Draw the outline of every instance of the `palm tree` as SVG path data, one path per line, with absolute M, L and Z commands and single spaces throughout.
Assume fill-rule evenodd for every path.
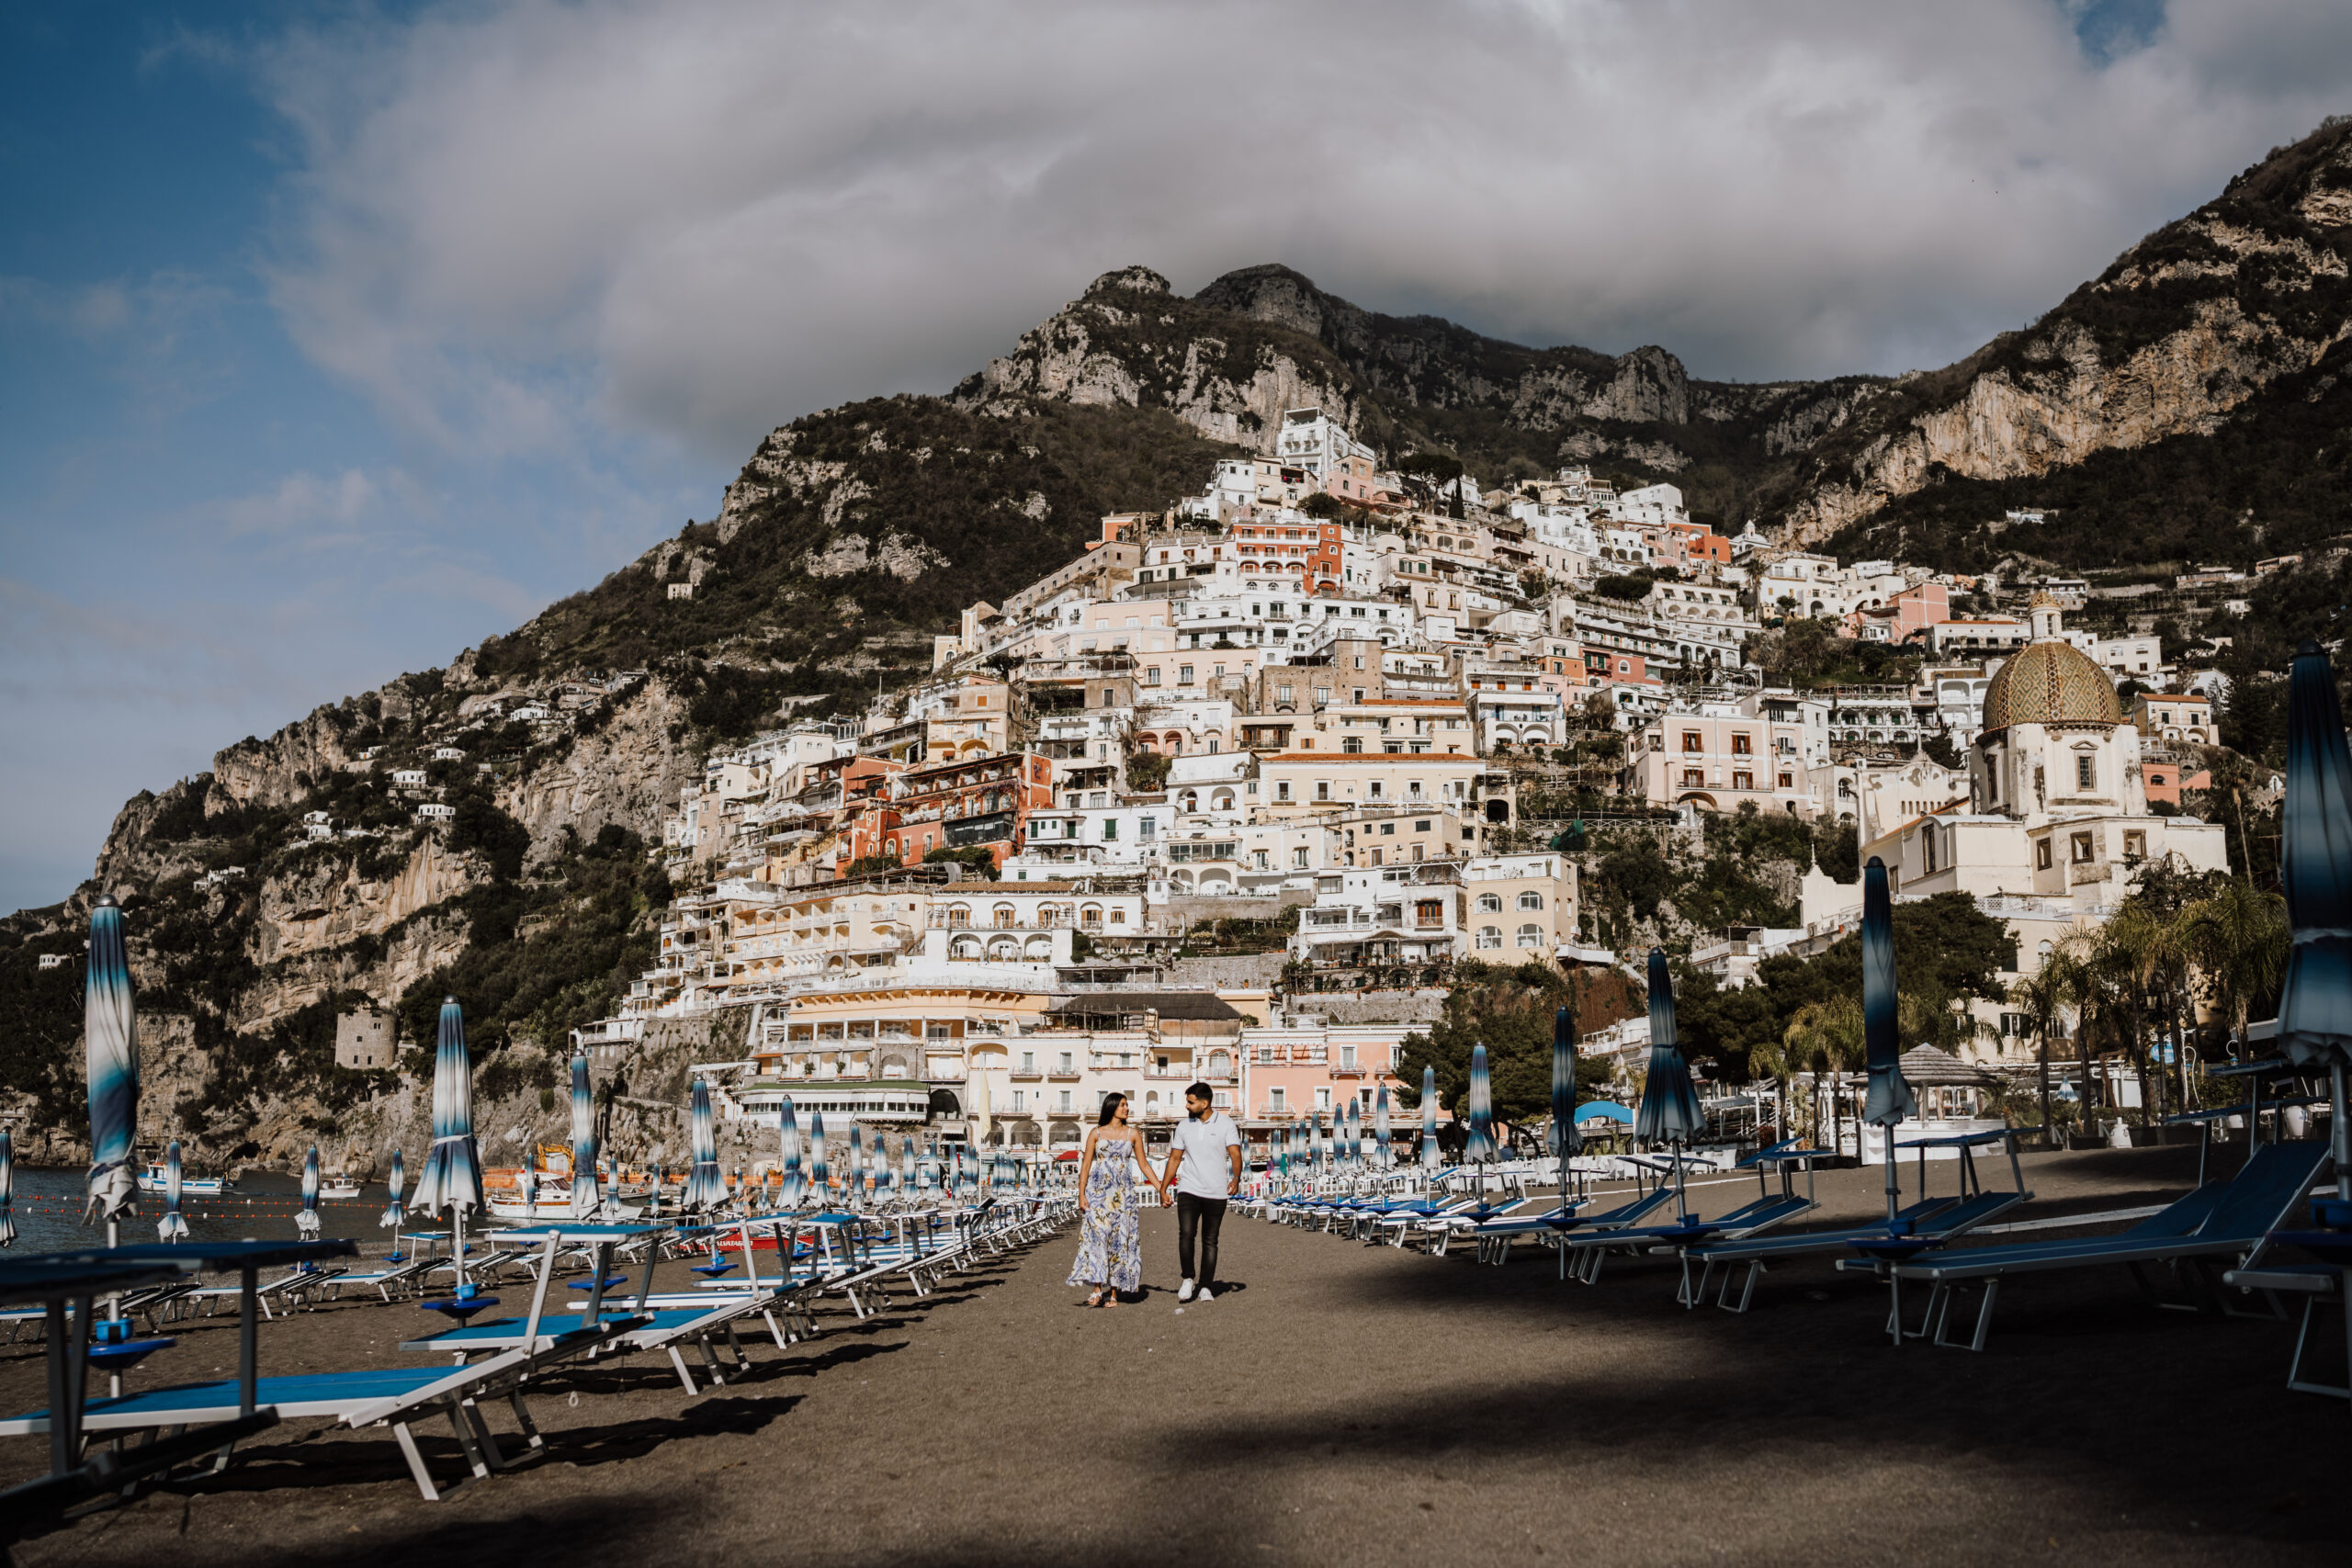
M 2250 1008 L 2258 998 L 2275 991 L 2282 981 L 2290 937 L 2281 900 L 2275 892 L 2258 891 L 2241 879 L 2220 880 L 2211 895 L 2182 910 L 2183 943 L 2193 961 L 2213 1011 L 2225 1018 L 2234 1037 L 2243 1042 Z
M 1837 1148 L 1842 1148 L 1842 1112 L 1838 1107 L 1835 1077 L 1863 1057 L 1863 1020 L 1859 998 L 1840 995 L 1825 1001 L 1807 1003 L 1793 1015 L 1783 1037 L 1784 1047 L 1797 1054 L 1798 1058 L 1815 1064 L 1833 1076 L 1830 1097 Z M 1821 1119 L 1816 1110 L 1815 1126 Z
M 2064 948 L 2052 946 L 2034 973 L 2021 977 L 2008 987 L 2007 1001 L 2025 1014 L 2037 1040 L 2040 1114 L 2043 1138 L 2046 1142 L 2053 1132 L 2052 1097 L 2051 1037 L 2064 1011 L 2076 1000 L 2082 978 L 2073 954 Z
M 1747 1057 L 1749 1075 L 1764 1074 L 1773 1078 L 1776 1086 L 1776 1125 L 1782 1140 L 1791 1135 L 1788 1126 L 1788 1090 L 1790 1079 L 1794 1073 L 1803 1069 L 1804 1062 L 1792 1031 L 1780 1037 L 1769 1039 L 1751 1044 Z
M 2046 963 L 2056 962 L 2064 964 L 2077 1015 L 2076 1041 L 2080 1077 L 2078 1117 L 2086 1133 L 2094 1140 L 2099 1135 L 2093 1100 L 2094 1070 L 2092 1040 L 2096 1029 L 2105 1024 L 2109 996 L 2104 971 L 2096 962 L 2098 948 L 2093 932 L 2077 930 L 2057 942 Z

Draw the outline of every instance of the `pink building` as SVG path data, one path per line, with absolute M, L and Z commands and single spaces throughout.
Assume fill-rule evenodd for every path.
M 1377 1089 L 1384 1082 L 1389 1089 L 1393 1132 L 1401 1132 L 1418 1118 L 1406 1116 L 1398 1104 L 1395 1058 L 1402 1040 L 1415 1026 L 1394 1023 L 1246 1029 L 1242 1040 L 1244 1105 L 1238 1117 L 1253 1162 L 1262 1159 L 1269 1138 L 1312 1115 L 1319 1115 L 1328 1128 L 1332 1112 L 1355 1100 L 1362 1104 L 1366 1139 L 1372 1135 Z
M 1951 619 L 1947 585 L 1932 581 L 1903 590 L 1883 604 L 1860 607 L 1847 614 L 1841 627 L 1842 635 L 1849 638 L 1898 643 Z

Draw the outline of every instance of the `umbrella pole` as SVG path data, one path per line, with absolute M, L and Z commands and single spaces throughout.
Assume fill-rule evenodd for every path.
M 1883 1128 L 1884 1134 L 1883 1154 L 1885 1175 L 1885 1191 L 1888 1225 L 1892 1226 L 1895 1220 L 1899 1205 L 1899 1174 L 1894 1151 L 1893 1126 Z M 1858 1123 L 1858 1147 L 1860 1135 Z
M 2331 1136 L 2336 1170 L 2336 1192 L 2339 1200 L 2352 1201 L 2352 1127 L 2346 1124 L 2347 1095 L 2346 1066 L 2339 1058 L 2331 1065 Z

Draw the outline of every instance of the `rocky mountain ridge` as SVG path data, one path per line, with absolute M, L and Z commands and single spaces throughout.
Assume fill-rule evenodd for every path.
M 1797 542 L 1818 542 L 1944 479 L 1996 480 L 2047 475 L 2105 453 L 2218 433 L 2231 414 L 2277 379 L 2312 368 L 2352 330 L 2352 121 L 2340 117 L 2234 178 L 2219 197 L 2142 240 L 2027 331 L 2004 335 L 1952 367 L 1898 382 L 1815 443 L 1782 488 L 1778 514 Z

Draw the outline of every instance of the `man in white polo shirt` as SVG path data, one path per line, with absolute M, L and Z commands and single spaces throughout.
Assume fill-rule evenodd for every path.
M 1211 1089 L 1205 1082 L 1195 1082 L 1185 1092 L 1187 1116 L 1175 1130 L 1161 1181 L 1161 1201 L 1165 1205 L 1170 1187 L 1176 1191 L 1182 1281 L 1178 1301 L 1213 1301 L 1218 1257 L 1218 1239 L 1228 1200 L 1238 1190 L 1243 1162 L 1243 1140 L 1231 1118 L 1214 1110 Z M 1195 1236 L 1199 1245 L 1199 1270 L 1194 1272 Z

